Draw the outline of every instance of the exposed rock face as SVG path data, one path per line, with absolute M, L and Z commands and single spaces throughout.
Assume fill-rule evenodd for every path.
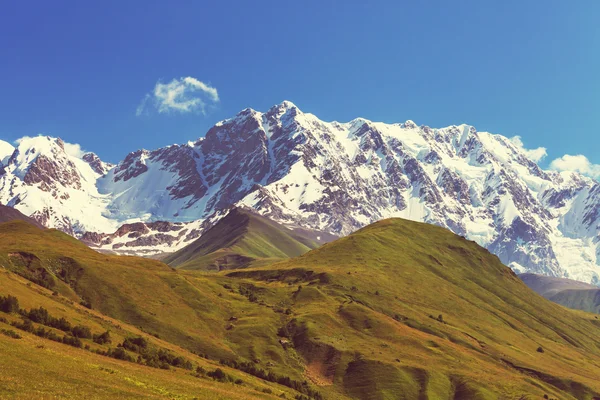
M 339 235 L 349 233 L 379 219 L 396 216 L 444 226 L 485 246 L 518 271 L 528 271 L 597 282 L 600 275 L 600 185 L 596 181 L 574 173 L 560 173 L 542 170 L 522 148 L 506 137 L 477 131 L 473 126 L 464 125 L 435 129 L 408 121 L 401 124 L 386 124 L 357 119 L 347 123 L 323 122 L 313 115 L 304 113 L 290 102 L 284 102 L 263 113 L 247 109 L 230 119 L 218 123 L 197 141 L 150 151 L 140 150 L 131 153 L 115 167 L 109 167 L 91 152 L 79 159 L 65 153 L 61 140 L 50 138 L 37 138 L 20 143 L 3 167 L 0 179 L 0 200 L 51 226 L 73 233 L 99 245 L 110 239 L 112 247 L 122 242 L 121 248 L 150 248 L 155 245 L 168 252 L 185 243 L 181 239 L 201 235 L 203 221 L 235 204 L 249 207 L 278 222 Z M 152 221 L 169 221 L 153 228 Z M 111 234 L 92 234 L 83 232 L 115 232 Z
M 109 163 L 105 163 L 94 153 L 86 153 L 82 156 L 82 160 L 83 160 L 89 164 L 93 171 L 99 175 L 103 175 L 115 166 Z

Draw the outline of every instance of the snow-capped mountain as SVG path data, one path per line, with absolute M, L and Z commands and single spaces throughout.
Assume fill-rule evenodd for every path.
M 0 202 L 13 206 L 49 226 L 75 234 L 100 247 L 115 250 L 114 245 L 136 251 L 138 242 L 148 252 L 159 243 L 163 251 L 182 247 L 233 204 L 248 207 L 278 222 L 338 234 L 346 234 L 381 218 L 400 217 L 438 224 L 478 242 L 517 270 L 600 283 L 600 183 L 576 173 L 543 171 L 519 143 L 503 136 L 477 131 L 473 126 L 463 125 L 435 129 L 408 121 L 401 124 L 378 123 L 359 118 L 347 123 L 325 122 L 286 101 L 262 113 L 247 108 L 231 119 L 219 122 L 197 141 L 151 151 L 137 150 L 115 166 L 104 164 L 94 153 L 72 154 L 59 139 L 40 137 L 21 140 L 16 149 L 1 144 L 2 169 L 0 179 Z M 147 224 L 155 221 L 169 221 L 169 226 Z M 120 230 L 121 224 L 146 221 Z

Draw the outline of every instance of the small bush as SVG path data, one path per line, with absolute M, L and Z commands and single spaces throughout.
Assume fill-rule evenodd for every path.
M 109 349 L 109 350 L 106 355 L 113 358 L 127 361 L 132 362 L 134 361 L 133 357 L 128 354 L 125 350 L 125 349 L 121 347 L 118 347 L 113 349 Z
M 542 353 L 544 353 L 544 349 L 540 346 L 537 348 L 537 352 Z
M 50 318 L 48 311 L 44 308 L 40 307 L 36 309 L 31 309 L 26 315 L 27 318 L 34 322 L 46 325 L 48 322 Z
M 98 335 L 94 334 L 93 336 L 93 340 L 95 343 L 103 345 L 104 344 L 109 344 L 112 342 L 109 331 L 107 331 L 103 333 Z
M 126 338 L 122 344 L 122 345 L 125 349 L 130 350 L 134 352 L 139 353 L 143 350 L 147 349 L 148 345 L 148 341 L 144 338 L 140 336 L 139 336 L 135 338 Z
M 86 326 L 80 325 L 76 325 L 78 326 L 73 327 L 71 331 L 71 332 L 74 337 L 86 339 L 92 338 L 92 334 L 90 328 Z
M 92 309 L 92 305 L 90 301 L 86 300 L 82 300 L 79 304 L 89 309 Z
M 4 329 L 0 330 L 1 333 L 9 337 L 16 339 L 21 339 L 22 337 L 17 333 L 12 330 L 9 330 Z
M 5 297 L 4 296 L 0 296 L 0 311 L 7 313 L 19 312 L 19 303 L 17 298 L 13 296 L 9 295 Z
M 216 370 L 208 373 L 207 375 L 212 378 L 219 381 L 224 381 L 227 379 L 227 375 L 224 373 L 222 369 L 218 368 Z
M 71 331 L 72 327 L 70 323 L 63 317 L 62 317 L 58 319 L 52 318 L 53 319 L 49 322 L 49 326 L 56 328 L 65 332 L 67 332 Z
M 67 344 L 74 347 L 81 348 L 83 347 L 82 341 L 77 337 L 65 335 L 62 340 L 62 343 Z

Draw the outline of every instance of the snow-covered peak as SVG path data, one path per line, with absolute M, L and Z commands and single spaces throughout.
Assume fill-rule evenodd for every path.
M 5 165 L 8 160 L 12 155 L 14 153 L 15 147 L 6 141 L 0 140 L 0 164 Z

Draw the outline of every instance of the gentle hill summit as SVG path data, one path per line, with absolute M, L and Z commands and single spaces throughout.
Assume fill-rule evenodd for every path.
M 589 312 L 600 313 L 600 288 L 597 286 L 567 279 L 550 277 L 527 273 L 518 276 L 534 291 L 548 299 L 566 307 Z
M 334 237 L 325 233 L 320 236 L 316 233 L 308 231 L 294 231 L 245 209 L 239 208 L 232 208 L 226 216 L 220 220 L 211 228 L 204 233 L 201 237 L 184 248 L 166 257 L 164 261 L 174 267 L 185 269 L 214 269 L 218 270 L 248 267 L 251 263 L 275 261 L 282 259 L 299 256 L 316 247 L 327 239 Z

